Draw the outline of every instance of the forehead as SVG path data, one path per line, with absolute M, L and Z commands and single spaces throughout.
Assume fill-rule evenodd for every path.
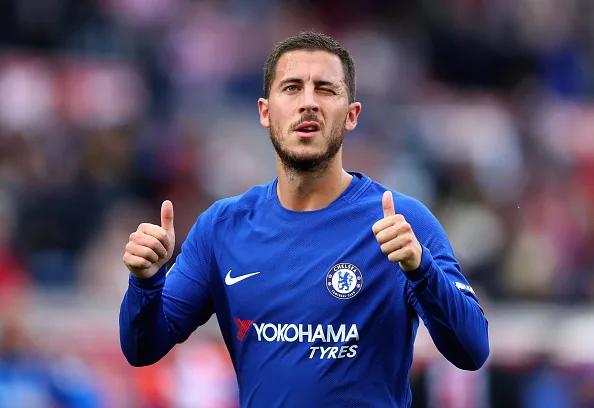
M 313 51 L 297 50 L 284 53 L 280 58 L 276 70 L 275 81 L 287 78 L 298 78 L 305 81 L 310 80 L 326 80 L 338 83 L 344 81 L 344 73 L 341 59 L 336 55 L 326 51 Z

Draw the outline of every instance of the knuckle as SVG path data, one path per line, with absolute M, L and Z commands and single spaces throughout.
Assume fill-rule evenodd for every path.
M 376 234 L 384 230 L 392 224 L 389 220 L 385 219 L 381 219 L 383 220 L 376 221 L 374 225 L 372 227 L 373 230 Z
M 153 258 L 155 254 L 153 250 L 151 248 L 147 247 L 145 247 L 144 250 L 144 257 L 145 259 L 149 259 Z
M 156 251 L 159 247 L 159 242 L 155 239 L 150 239 L 147 243 L 148 248 L 154 251 Z
M 386 229 L 384 234 L 383 235 L 384 242 L 386 242 L 397 237 L 398 233 L 397 234 L 397 230 L 392 227 L 391 227 L 387 229 Z

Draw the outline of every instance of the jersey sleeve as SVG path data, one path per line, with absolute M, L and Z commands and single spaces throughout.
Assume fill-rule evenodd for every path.
M 408 220 L 423 249 L 421 264 L 417 270 L 404 272 L 408 280 L 406 287 L 408 302 L 422 319 L 439 351 L 452 363 L 459 368 L 469 370 L 477 370 L 484 364 L 489 354 L 488 323 L 479 304 L 478 298 L 461 271 L 443 227 L 432 213 L 420 203 L 415 215 Z
M 196 328 L 206 323 L 214 312 L 209 276 L 215 266 L 212 241 L 212 216 L 210 208 L 199 217 L 182 245 L 181 252 L 167 273 L 165 266 L 149 279 L 140 279 L 130 274 L 129 279 L 129 286 L 121 305 L 119 322 L 120 326 L 120 341 L 123 353 L 132 366 L 145 366 L 157 362 L 171 350 L 175 344 L 185 341 Z

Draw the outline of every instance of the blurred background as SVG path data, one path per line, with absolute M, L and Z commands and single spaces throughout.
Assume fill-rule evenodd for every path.
M 466 275 L 480 297 L 490 323 L 492 353 L 486 366 L 476 373 L 463 372 L 444 362 L 423 328 L 418 335 L 412 376 L 413 408 L 594 408 L 594 2 L 587 0 L 402 0 L 397 2 L 338 0 L 319 1 L 241 0 L 5 0 L 0 3 L 0 408 L 129 408 L 236 408 L 236 380 L 214 319 L 156 365 L 140 369 L 129 368 L 119 348 L 118 311 L 129 277 L 121 259 L 126 241 L 140 222 L 158 222 L 162 199 L 174 201 L 177 235 L 184 238 L 198 215 L 217 199 L 240 193 L 275 176 L 274 158 L 266 130 L 259 125 L 256 100 L 262 95 L 263 64 L 274 43 L 311 27 L 335 37 L 351 50 L 357 65 L 358 99 L 364 105 L 357 130 L 345 136 L 345 166 L 423 201 L 443 223 Z

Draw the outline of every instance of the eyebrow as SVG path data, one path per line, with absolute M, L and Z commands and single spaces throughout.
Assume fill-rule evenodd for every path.
M 305 84 L 303 80 L 299 78 L 287 78 L 285 79 L 280 81 L 279 86 L 279 87 L 283 87 L 288 84 L 292 83 L 296 83 L 301 85 Z M 324 80 L 318 80 L 313 82 L 316 87 L 322 86 L 326 86 L 331 88 L 338 89 L 339 87 L 340 86 L 330 81 Z

